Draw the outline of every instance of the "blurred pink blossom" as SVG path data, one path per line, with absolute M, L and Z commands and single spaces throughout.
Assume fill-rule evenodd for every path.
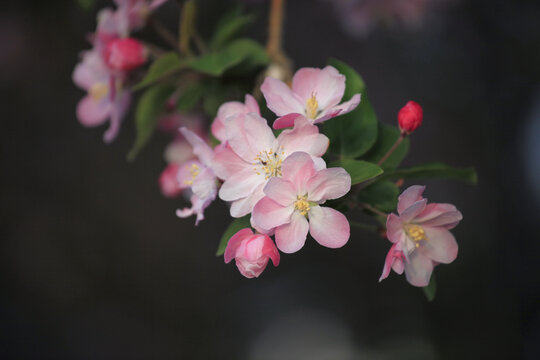
M 399 215 L 391 214 L 387 216 L 387 237 L 394 244 L 387 255 L 380 281 L 388 277 L 391 268 L 399 274 L 404 271 L 408 282 L 415 286 L 423 287 L 428 285 L 434 266 L 440 263 L 448 264 L 456 259 L 458 251 L 458 245 L 453 235 L 448 231 L 456 226 L 462 218 L 462 214 L 453 205 L 438 203 L 427 204 L 427 199 L 422 197 L 425 186 L 414 185 L 408 188 L 400 195 L 397 209 Z
M 246 228 L 239 231 L 231 237 L 227 245 L 224 255 L 225 263 L 228 263 L 234 259 L 241 274 L 247 278 L 252 278 L 260 276 L 268 264 L 270 258 L 275 266 L 279 266 L 280 256 L 276 247 L 272 241 L 267 235 L 259 234 L 254 234 L 251 229 Z
M 334 208 L 319 206 L 327 200 L 340 198 L 350 191 L 351 183 L 351 176 L 342 168 L 317 169 L 310 155 L 303 152 L 295 152 L 283 161 L 281 178 L 274 177 L 270 179 L 264 188 L 264 196 L 254 207 L 251 219 L 254 226 L 264 229 L 275 229 L 275 237 L 277 246 L 282 252 L 293 253 L 301 249 L 304 245 L 308 232 L 321 245 L 331 248 L 338 248 L 344 246 L 350 237 L 350 226 L 345 216 Z
M 216 118 L 214 120 L 211 126 L 211 131 L 215 138 L 222 142 L 226 142 L 225 119 L 229 117 L 237 114 L 241 114 L 254 113 L 260 116 L 260 112 L 259 107 L 256 100 L 251 95 L 247 94 L 245 97 L 245 101 L 244 103 L 237 101 L 226 102 L 219 107 Z

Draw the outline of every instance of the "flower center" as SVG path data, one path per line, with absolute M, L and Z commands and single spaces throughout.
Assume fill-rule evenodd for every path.
M 301 195 L 297 195 L 297 199 L 295 203 L 295 210 L 299 210 L 300 214 L 305 216 L 309 211 L 310 209 L 310 204 L 308 200 L 307 199 L 308 195 L 306 194 L 302 196 Z
M 193 164 L 189 167 L 187 167 L 191 176 L 191 180 L 184 180 L 184 183 L 187 185 L 192 185 L 194 180 L 198 176 L 200 168 L 199 167 L 197 164 Z
M 406 233 L 409 238 L 415 242 L 415 246 L 418 248 L 420 246 L 418 242 L 422 241 L 423 240 L 427 240 L 424 229 L 420 226 L 415 224 L 406 224 L 404 227 Z
M 283 161 L 282 157 L 285 152 L 274 151 L 271 149 L 268 151 L 264 151 L 259 152 L 255 158 L 255 165 L 259 165 L 262 167 L 260 169 L 256 167 L 254 169 L 258 176 L 262 174 L 260 173 L 264 173 L 265 179 L 269 179 L 270 177 L 281 176 L 281 166 Z
M 317 117 L 318 113 L 318 109 L 319 105 L 317 101 L 316 97 L 314 93 L 312 93 L 312 95 L 306 102 L 306 114 L 308 118 L 313 120 Z
M 108 94 L 109 90 L 109 86 L 106 83 L 100 82 L 91 86 L 90 90 L 89 88 L 89 93 L 94 101 L 99 101 Z

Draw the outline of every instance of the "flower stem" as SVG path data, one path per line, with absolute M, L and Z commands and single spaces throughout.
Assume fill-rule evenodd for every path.
M 386 218 L 389 215 L 386 213 L 381 211 L 370 205 L 366 203 L 360 203 L 359 205 L 368 210 L 378 215 Z
M 354 221 L 349 221 L 350 225 L 354 227 L 376 233 L 378 232 L 378 230 L 377 226 L 363 223 Z
M 396 149 L 401 143 L 405 138 L 407 136 L 405 133 L 401 133 L 399 137 L 392 146 L 382 158 L 378 161 L 377 165 L 381 166 Z
M 284 13 L 284 6 L 285 0 L 272 0 L 270 7 L 269 22 L 268 35 L 268 39 L 266 48 L 267 52 L 271 57 L 283 52 L 282 51 L 282 33 Z
M 158 35 L 169 45 L 177 52 L 181 52 L 178 45 L 177 41 L 173 33 L 162 24 L 153 17 L 151 15 L 148 19 L 148 24 L 154 31 Z

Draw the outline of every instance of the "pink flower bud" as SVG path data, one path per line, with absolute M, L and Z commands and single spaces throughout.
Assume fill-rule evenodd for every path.
M 181 194 L 183 189 L 179 186 L 177 178 L 178 170 L 179 172 L 180 165 L 173 163 L 170 164 L 164 169 L 159 178 L 159 185 L 162 193 L 165 197 L 172 198 L 176 197 Z
M 132 38 L 122 38 L 108 42 L 104 51 L 104 55 L 105 61 L 110 68 L 116 70 L 131 70 L 142 65 L 146 61 L 147 55 L 147 50 L 140 42 Z
M 423 116 L 423 111 L 421 106 L 417 103 L 413 101 L 408 101 L 406 105 L 399 111 L 398 116 L 398 121 L 400 129 L 402 133 L 410 134 L 420 126 L 422 122 Z
M 269 236 L 261 234 L 254 234 L 251 229 L 246 228 L 239 231 L 234 235 L 230 239 L 224 254 L 225 262 L 228 263 L 234 259 L 239 270 L 242 275 L 248 278 L 258 277 L 263 272 L 270 258 L 275 266 L 278 266 L 280 259 L 279 253 L 275 245 Z

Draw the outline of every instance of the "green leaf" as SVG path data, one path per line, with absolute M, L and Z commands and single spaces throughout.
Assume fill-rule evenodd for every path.
M 156 85 L 156 86 L 149 88 L 140 98 L 135 111 L 135 120 L 137 133 L 135 142 L 132 148 L 128 154 L 128 160 L 133 161 L 141 149 L 146 145 L 154 131 L 157 123 L 158 117 L 162 111 L 166 102 L 174 90 L 173 87 L 166 85 Z
M 250 39 L 239 39 L 229 44 L 221 51 L 213 53 L 191 60 L 189 66 L 193 69 L 205 74 L 216 76 L 220 76 L 227 70 L 245 61 L 248 61 L 250 65 L 263 65 L 268 63 L 269 59 L 263 47 L 256 42 Z
M 377 117 L 367 97 L 364 81 L 356 71 L 341 61 L 334 59 L 330 59 L 329 64 L 333 66 L 341 73 L 346 76 L 346 85 L 344 101 L 349 100 L 354 94 L 361 93 L 362 98 L 360 103 L 356 109 L 345 115 L 339 116 L 324 123 L 324 132 L 330 139 L 330 150 L 342 158 L 356 158 L 367 152 L 374 144 L 377 138 Z
M 242 30 L 254 20 L 254 16 L 250 14 L 246 15 L 239 15 L 237 10 L 226 14 L 221 18 L 216 27 L 215 33 L 210 42 L 210 49 L 217 50 L 221 48 L 226 44 L 233 38 Z
M 89 11 L 94 5 L 95 4 L 95 0 L 77 0 L 78 5 L 85 11 Z
M 374 178 L 382 174 L 383 170 L 378 166 L 372 163 L 360 160 L 345 159 L 333 163 L 329 166 L 334 167 L 343 167 L 351 176 L 351 186 Z
M 195 0 L 187 0 L 183 5 L 181 15 L 179 30 L 179 47 L 181 51 L 185 54 L 190 54 L 190 50 L 189 45 L 191 37 L 195 34 L 195 28 L 196 12 L 197 12 Z
M 394 144 L 400 135 L 400 131 L 395 127 L 383 123 L 379 123 L 378 137 L 376 142 L 367 154 L 362 157 L 365 160 L 376 163 L 383 157 Z M 408 152 L 409 148 L 409 139 L 405 138 L 402 142 L 386 160 L 381 166 L 385 171 L 396 168 L 404 158 Z
M 178 110 L 183 111 L 190 111 L 194 107 L 204 94 L 205 90 L 205 85 L 201 83 L 193 83 L 188 86 L 186 86 L 184 90 L 177 100 L 176 104 Z
M 428 301 L 430 302 L 434 300 L 436 293 L 437 286 L 436 282 L 435 273 L 433 272 L 432 274 L 428 285 L 422 288 L 425 295 Z
M 458 168 L 452 167 L 443 163 L 431 163 L 412 167 L 410 168 L 399 169 L 387 172 L 380 178 L 397 179 L 402 178 L 406 179 L 429 178 L 449 178 L 461 180 L 474 184 L 477 184 L 477 175 L 474 168 Z
M 366 203 L 384 212 L 391 212 L 396 209 L 399 193 L 398 187 L 392 181 L 378 181 L 361 190 L 358 196 L 358 201 L 361 202 Z
M 134 90 L 138 90 L 152 84 L 157 81 L 161 80 L 186 67 L 188 61 L 185 59 L 180 59 L 178 55 L 174 52 L 170 52 L 163 55 L 154 61 L 150 67 L 146 75 L 143 80 L 133 87 Z
M 233 220 L 233 221 L 227 228 L 223 234 L 217 249 L 216 256 L 220 256 L 224 254 L 226 248 L 229 240 L 232 236 L 240 230 L 244 228 L 250 228 L 250 216 L 248 215 L 241 218 L 237 218 Z

